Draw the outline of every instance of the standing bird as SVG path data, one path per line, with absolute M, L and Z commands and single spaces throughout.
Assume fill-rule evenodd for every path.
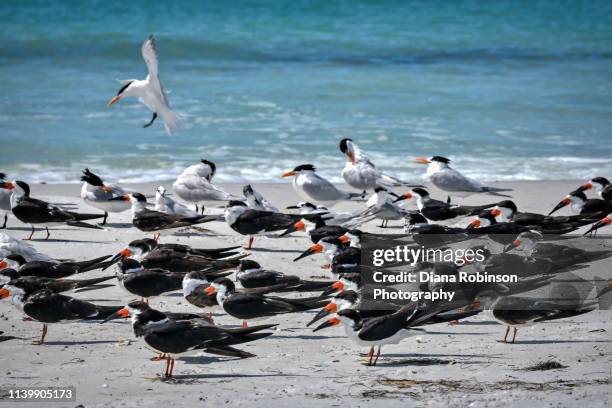
M 171 135 L 173 131 L 180 127 L 184 120 L 182 115 L 172 110 L 168 101 L 167 95 L 160 81 L 158 73 L 158 56 L 154 37 L 151 34 L 143 43 L 141 49 L 142 56 L 148 68 L 148 76 L 143 80 L 139 80 L 133 79 L 120 81 L 123 85 L 115 96 L 108 103 L 109 107 L 124 97 L 137 97 L 141 103 L 142 103 L 153 112 L 152 120 L 143 126 L 145 128 L 151 126 L 159 114 L 164 122 L 164 126 L 167 134 Z
M 189 202 L 194 203 L 196 207 L 196 211 L 198 211 L 198 203 L 209 200 L 214 201 L 227 201 L 233 199 L 240 199 L 238 197 L 226 192 L 211 182 L 216 172 L 216 164 L 203 158 L 200 163 L 187 167 L 177 178 L 173 185 L 174 192 L 183 200 Z M 202 214 L 204 209 L 202 205 Z
M 315 167 L 311 164 L 302 164 L 289 171 L 282 174 L 282 177 L 286 177 L 295 176 L 292 184 L 295 191 L 300 197 L 308 201 L 312 201 L 329 205 L 333 205 L 339 201 L 344 200 L 350 200 L 356 198 L 362 198 L 364 194 L 358 193 L 351 193 L 337 188 L 332 183 L 315 172 Z
M 104 183 L 101 178 L 86 168 L 83 172 L 81 179 L 83 183 L 81 190 L 81 197 L 86 204 L 90 206 L 104 211 L 104 217 L 103 222 L 99 225 L 105 225 L 108 217 L 108 212 L 113 212 L 118 213 L 129 209 L 131 205 L 122 201 L 111 201 L 112 198 L 126 194 L 126 191 L 118 185 Z
M 11 211 L 11 206 L 10 201 L 11 191 L 6 189 L 0 189 L 0 210 L 4 212 L 4 223 L 0 229 L 5 229 L 7 223 L 8 215 Z M 6 177 L 5 173 L 0 173 L 0 183 L 4 183 Z
M 104 215 L 94 214 L 83 214 L 67 211 L 44 201 L 30 197 L 30 189 L 28 184 L 22 181 L 0 183 L 0 188 L 4 189 L 13 190 L 10 198 L 12 211 L 16 218 L 22 222 L 31 225 L 31 233 L 27 240 L 31 240 L 35 230 L 34 224 L 39 224 L 44 225 L 47 233 L 46 240 L 50 237 L 48 226 L 64 224 L 77 227 L 97 229 L 102 229 L 96 226 L 88 224 L 81 221 L 102 218 Z
M 504 189 L 487 186 L 462 174 L 458 171 L 449 166 L 450 160 L 447 158 L 439 156 L 434 156 L 429 159 L 423 157 L 419 157 L 414 160 L 419 164 L 427 164 L 427 176 L 432 183 L 438 188 L 451 194 L 461 197 L 465 197 L 477 193 L 484 193 L 498 196 L 511 197 L 500 192 L 513 191 L 510 189 Z
M 346 183 L 352 187 L 359 190 L 363 190 L 364 196 L 368 190 L 374 190 L 376 187 L 381 186 L 389 189 L 393 187 L 403 186 L 406 187 L 421 187 L 423 186 L 410 184 L 384 173 L 376 168 L 373 162 L 359 148 L 350 138 L 345 138 L 340 141 L 339 150 L 347 156 L 347 161 L 341 174 Z

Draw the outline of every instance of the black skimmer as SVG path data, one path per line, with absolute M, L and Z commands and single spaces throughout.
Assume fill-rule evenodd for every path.
M 294 262 L 317 253 L 323 253 L 325 258 L 334 271 L 334 265 L 337 269 L 340 266 L 358 266 L 361 262 L 361 252 L 360 248 L 354 247 L 345 247 L 344 242 L 338 238 L 334 237 L 324 237 L 316 243 L 312 245 L 300 255 L 294 259 Z
M 193 255 L 198 255 L 214 259 L 224 258 L 236 254 L 236 252 L 228 252 L 240 248 L 240 246 L 236 246 L 215 248 L 194 248 L 188 245 L 175 243 L 160 243 L 160 242 L 150 238 L 142 238 L 144 239 L 132 241 L 129 245 L 139 242 L 143 242 L 149 246 L 149 250 L 151 251 L 155 249 L 171 250 L 177 252 Z
M 209 275 L 201 271 L 193 271 L 184 275 L 182 283 L 182 289 L 183 297 L 191 304 L 199 308 L 206 308 L 218 306 L 217 298 L 215 294 L 207 294 L 205 291 L 210 285 Z
M 311 240 L 314 244 L 324 237 L 329 236 L 339 237 L 345 234 L 348 230 L 347 228 L 336 225 L 327 225 L 320 215 L 311 216 L 311 215 L 296 222 L 284 231 L 280 236 L 284 236 L 297 231 L 303 231 L 309 234 Z
M 587 182 L 576 190 L 583 191 L 589 190 L 595 188 L 599 196 L 603 199 L 608 201 L 612 201 L 612 183 L 607 179 L 603 177 L 595 177 Z
M 184 217 L 196 217 L 199 215 L 196 211 L 192 210 L 181 204 L 175 201 L 170 197 L 166 190 L 164 186 L 159 186 L 156 191 L 155 201 L 155 205 L 154 209 L 159 212 L 162 212 L 167 214 L 176 215 Z
M 81 197 L 86 204 L 90 206 L 104 211 L 104 219 L 100 225 L 105 225 L 108 217 L 108 212 L 119 213 L 130 209 L 130 204 L 123 201 L 111 201 L 111 199 L 120 196 L 125 195 L 126 191 L 119 185 L 106 183 L 98 176 L 86 168 L 83 172 L 81 179 L 83 183 L 81 190 Z
M 95 214 L 84 214 L 67 211 L 49 203 L 41 200 L 30 197 L 30 188 L 28 184 L 22 181 L 15 181 L 0 183 L 0 188 L 12 190 L 11 199 L 11 205 L 12 211 L 16 218 L 25 223 L 31 225 L 32 229 L 31 233 L 27 240 L 31 240 L 35 230 L 34 225 L 44 225 L 47 233 L 46 240 L 50 237 L 48 226 L 55 225 L 64 224 L 77 227 L 99 229 L 101 228 L 81 221 L 103 218 L 103 215 Z
M 328 287 L 330 283 L 326 281 L 313 281 L 303 280 L 297 276 L 293 275 L 287 275 L 281 272 L 266 269 L 262 268 L 260 264 L 255 261 L 243 259 L 240 264 L 235 273 L 236 279 L 240 283 L 243 288 L 249 289 L 271 287 L 277 287 L 276 292 L 287 291 L 313 291 L 322 290 Z
M 320 330 L 324 328 L 342 323 L 349 338 L 360 346 L 367 346 L 371 348 L 368 354 L 369 360 L 367 366 L 375 366 L 381 353 L 381 345 L 396 344 L 405 338 L 419 333 L 418 329 L 413 328 L 413 318 L 416 314 L 418 310 L 414 308 L 414 305 L 406 305 L 393 313 L 367 319 L 364 319 L 359 312 L 353 309 L 346 309 L 338 311 L 335 316 L 317 327 L 314 331 Z M 374 349 L 378 345 L 378 350 L 375 356 Z
M 200 163 L 188 167 L 181 173 L 173 184 L 174 191 L 182 200 L 193 203 L 198 211 L 198 203 L 205 201 L 226 201 L 240 198 L 230 193 L 228 193 L 211 182 L 216 172 L 216 165 L 210 161 L 202 159 Z
M 50 278 L 56 279 L 63 278 L 73 275 L 90 271 L 108 266 L 108 262 L 103 262 L 110 257 L 105 256 L 84 261 L 65 261 L 61 262 L 41 261 L 34 260 L 28 262 L 20 255 L 13 254 L 6 257 L 0 260 L 0 269 L 5 268 L 11 268 L 17 270 L 21 276 L 30 276 Z
M 215 259 L 221 256 L 230 256 L 235 254 L 235 252 L 221 252 L 217 253 L 211 252 L 213 255 L 203 254 L 196 254 L 182 251 L 180 246 L 173 248 L 171 243 L 167 248 L 164 243 L 159 246 L 154 246 L 147 240 L 136 240 L 131 242 L 128 246 L 114 256 L 110 262 L 118 261 L 121 258 L 132 258 L 140 262 L 143 267 L 148 268 L 159 268 L 174 272 L 187 272 L 205 269 L 210 270 L 221 271 L 237 267 L 239 263 L 239 259 L 247 254 L 241 256 L 224 259 Z
M 341 275 L 339 279 L 331 284 L 329 286 L 326 290 L 322 292 L 321 296 L 327 296 L 333 294 L 338 294 L 348 290 L 356 292 L 361 294 L 362 282 L 362 278 L 361 274 L 357 273 L 348 273 Z
M 459 206 L 431 198 L 427 190 L 420 188 L 415 188 L 398 197 L 394 202 L 415 198 L 417 203 L 417 207 L 419 211 L 427 220 L 436 221 L 442 221 L 472 215 L 476 212 L 493 207 L 498 203 L 494 203 L 477 206 Z
M 253 188 L 249 183 L 243 187 L 243 194 L 247 201 L 248 207 L 257 210 L 275 212 L 279 212 L 278 208 L 273 205 L 259 192 L 253 189 Z
M 465 197 L 477 193 L 484 193 L 498 196 L 511 197 L 501 192 L 513 191 L 510 189 L 505 189 L 487 186 L 462 174 L 458 171 L 449 165 L 450 159 L 439 156 L 434 156 L 430 158 L 419 157 L 414 160 L 419 164 L 427 164 L 427 178 L 438 188 L 450 194 L 461 197 Z
M 358 220 L 358 218 L 362 211 L 360 210 L 357 211 L 333 212 L 323 205 L 315 205 L 309 202 L 300 202 L 296 205 L 286 207 L 287 210 L 299 210 L 299 213 L 303 215 L 320 215 L 327 225 L 332 225 L 349 227 L 353 227 L 366 221 Z
M 302 217 L 293 213 L 293 215 L 275 212 L 257 210 L 248 208 L 247 204 L 241 201 L 231 200 L 226 207 L 224 214 L 226 223 L 235 231 L 243 235 L 249 235 L 249 241 L 247 249 L 251 249 L 255 235 L 271 232 L 286 230 Z
M 243 326 L 246 326 L 248 320 L 264 319 L 277 315 L 291 313 L 302 312 L 322 307 L 327 301 L 325 298 L 319 297 L 292 299 L 264 295 L 252 290 L 247 293 L 243 292 L 238 292 L 233 282 L 226 278 L 216 278 L 204 292 L 209 295 L 216 294 L 218 304 L 220 305 L 224 312 L 236 318 L 243 320 Z
M 10 199 L 12 192 L 7 189 L 0 189 L 0 210 L 4 212 L 4 223 L 0 229 L 5 229 L 7 224 L 8 215 L 11 211 L 11 204 Z M 0 183 L 5 183 L 6 176 L 5 173 L 0 173 Z
M 377 168 L 367 155 L 362 152 L 352 139 L 345 138 L 340 141 L 339 146 L 340 151 L 347 156 L 347 162 L 341 173 L 346 183 L 357 190 L 363 190 L 364 194 L 369 190 L 373 190 L 379 186 L 390 188 L 402 186 L 407 187 L 421 187 L 421 186 L 408 183 L 386 174 Z
M 36 292 L 30 292 L 30 286 L 22 282 L 9 282 L 14 284 L 6 284 L 0 290 L 0 299 L 10 298 L 11 303 L 33 320 L 43 323 L 43 327 L 40 340 L 36 344 L 43 344 L 47 333 L 47 324 L 78 320 L 83 320 L 88 319 L 93 320 L 104 319 L 110 315 L 121 309 L 121 306 L 101 306 L 53 292 L 47 289 L 40 290 Z
M 332 183 L 315 172 L 315 167 L 311 164 L 302 164 L 289 171 L 282 174 L 282 177 L 289 177 L 294 176 L 292 184 L 295 191 L 300 197 L 306 200 L 327 205 L 333 205 L 342 200 L 349 200 L 357 198 L 363 198 L 363 193 L 351 193 L 337 188 Z
M 584 235 L 592 234 L 593 233 L 599 229 L 603 227 L 612 223 L 612 213 L 611 213 L 607 215 L 607 216 L 596 222 L 591 226 L 589 230 L 584 233 Z
M 163 120 L 165 129 L 167 134 L 171 135 L 177 128 L 181 126 L 184 120 L 182 115 L 172 110 L 169 104 L 167 96 L 159 78 L 158 71 L 158 56 L 154 37 L 151 34 L 143 43 L 141 49 L 142 56 L 147 66 L 148 74 L 144 80 L 139 80 L 133 79 L 119 81 L 123 84 L 116 96 L 111 99 L 108 103 L 109 107 L 125 97 L 135 97 L 149 109 L 153 112 L 152 120 L 143 126 L 145 128 L 151 126 L 159 114 Z
M 520 225 L 541 227 L 544 233 L 549 229 L 557 230 L 568 227 L 586 225 L 592 223 L 596 220 L 588 214 L 582 214 L 567 216 L 548 216 L 541 214 L 525 212 L 519 212 L 515 203 L 509 199 L 498 203 L 491 209 L 491 213 L 497 218 L 499 222 L 513 222 Z
M 612 201 L 595 198 L 587 199 L 586 195 L 580 189 L 572 191 L 552 209 L 548 215 L 551 215 L 560 209 L 569 205 L 573 211 L 582 215 L 592 215 L 593 217 L 604 216 L 612 211 Z
M 214 325 L 201 319 L 175 320 L 159 312 L 150 312 L 150 307 L 143 302 L 133 302 L 117 312 L 121 316 L 132 316 L 132 324 L 136 337 L 142 337 L 148 347 L 165 356 L 166 365 L 163 377 L 172 378 L 174 363 L 174 355 L 190 352 L 211 352 L 215 354 L 225 354 L 229 352 L 243 358 L 255 356 L 253 354 L 239 351 L 230 346 L 261 339 L 270 336 L 273 332 L 261 332 L 277 325 L 263 325 L 246 328 L 225 328 Z
M 8 268 L 0 270 L 0 286 L 6 284 L 28 288 L 28 292 L 33 293 L 45 289 L 49 290 L 54 293 L 60 293 L 70 291 L 80 291 L 99 289 L 109 287 L 114 285 L 98 285 L 101 283 L 109 280 L 115 278 L 115 276 L 108 276 L 96 278 L 76 280 L 66 279 L 59 279 L 31 276 L 21 276 L 17 270 Z
M 140 193 L 132 193 L 111 199 L 113 200 L 123 200 L 131 203 L 132 213 L 132 222 L 135 227 L 144 232 L 155 232 L 155 239 L 158 239 L 162 231 L 173 230 L 180 228 L 191 227 L 194 225 L 216 220 L 218 218 L 204 215 L 193 217 L 185 217 L 178 215 L 164 213 L 146 208 L 146 197 Z

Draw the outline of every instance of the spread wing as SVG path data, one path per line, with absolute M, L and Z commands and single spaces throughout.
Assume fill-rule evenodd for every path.
M 155 39 L 151 34 L 144 42 L 141 48 L 141 53 L 149 72 L 148 78 L 151 83 L 159 94 L 161 101 L 164 105 L 169 106 L 166 93 L 159 79 L 158 68 L 158 56 Z

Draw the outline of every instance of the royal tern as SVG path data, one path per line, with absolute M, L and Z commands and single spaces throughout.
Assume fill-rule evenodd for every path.
M 108 212 L 113 212 L 118 213 L 129 209 L 131 205 L 122 201 L 111 201 L 112 198 L 126 194 L 126 191 L 118 185 L 104 183 L 101 178 L 86 168 L 83 172 L 81 179 L 83 183 L 80 194 L 85 203 L 90 206 L 104 211 L 104 217 L 103 222 L 99 225 L 105 225 L 108 217 Z
M 156 191 L 155 206 L 155 210 L 161 212 L 169 214 L 177 215 L 185 217 L 196 217 L 200 214 L 175 201 L 168 195 L 164 186 L 159 186 Z
M 165 356 L 166 362 L 164 378 L 172 378 L 174 363 L 174 355 L 190 352 L 212 352 L 219 354 L 217 350 L 239 351 L 229 346 L 245 343 L 271 336 L 272 332 L 259 332 L 263 330 L 270 329 L 276 325 L 265 325 L 248 328 L 224 328 L 216 326 L 202 319 L 174 320 L 166 316 L 156 321 L 155 314 L 146 313 L 150 308 L 145 302 L 131 302 L 125 307 L 116 312 L 122 316 L 132 316 L 132 324 L 135 336 L 142 338 L 148 347 Z M 243 352 L 235 355 L 243 357 L 253 357 L 251 353 Z
M 436 187 L 453 195 L 464 197 L 477 193 L 483 193 L 500 196 L 511 197 L 500 192 L 513 191 L 510 189 L 505 189 L 487 186 L 462 174 L 458 171 L 449 166 L 450 160 L 446 157 L 434 156 L 429 159 L 423 157 L 419 157 L 414 160 L 419 164 L 428 164 L 426 176 Z
M 30 318 L 43 324 L 40 340 L 34 344 L 43 344 L 47 333 L 48 324 L 68 321 L 81 320 L 101 320 L 121 309 L 121 307 L 96 305 L 85 301 L 76 299 L 65 295 L 54 293 L 47 289 L 31 292 L 31 288 L 26 284 L 19 282 L 14 282 L 14 284 L 6 284 L 0 291 L 0 299 L 10 298 L 12 304 Z
M 292 184 L 295 191 L 300 197 L 308 201 L 312 201 L 329 205 L 333 205 L 339 201 L 344 200 L 350 200 L 356 198 L 362 198 L 364 194 L 358 193 L 350 193 L 335 187 L 332 183 L 315 172 L 315 167 L 311 164 L 302 164 L 289 171 L 282 174 L 282 177 L 289 177 L 294 176 Z
M 31 240 L 35 230 L 34 225 L 44 225 L 47 233 L 46 240 L 50 237 L 48 226 L 65 224 L 72 226 L 86 228 L 99 229 L 101 228 L 81 221 L 103 218 L 103 215 L 95 214 L 83 214 L 67 211 L 44 201 L 30 197 L 30 188 L 28 184 L 22 181 L 15 181 L 0 183 L 0 188 L 5 189 L 12 190 L 11 199 L 11 209 L 16 218 L 22 222 L 31 225 L 31 233 L 27 240 Z
M 116 96 L 111 99 L 108 103 L 109 107 L 124 97 L 137 97 L 147 108 L 153 112 L 152 120 L 142 127 L 150 127 L 159 115 L 163 119 L 166 132 L 169 136 L 181 126 L 184 120 L 182 115 L 172 110 L 168 101 L 167 95 L 160 81 L 158 73 L 158 56 L 154 37 L 151 34 L 143 43 L 141 49 L 142 56 L 147 66 L 148 74 L 144 80 L 137 80 L 135 79 L 119 81 L 123 84 Z
M 250 208 L 263 211 L 279 212 L 278 208 L 274 206 L 260 193 L 252 188 L 252 187 L 249 183 L 243 187 L 243 193 L 247 201 L 247 204 Z
M 181 173 L 173 184 L 174 191 L 180 199 L 196 204 L 196 212 L 198 208 L 198 203 L 209 200 L 214 201 L 226 201 L 240 198 L 224 191 L 220 188 L 211 182 L 216 172 L 216 164 L 204 159 L 199 163 L 188 167 Z
M 0 257 L 5 257 L 13 254 L 22 256 L 27 261 L 39 260 L 40 261 L 46 261 L 54 263 L 59 262 L 44 254 L 39 252 L 32 246 L 28 243 L 11 237 L 4 233 L 0 233 Z
M 361 219 L 368 219 L 376 218 L 381 220 L 381 228 L 387 227 L 390 220 L 400 220 L 405 218 L 410 212 L 394 202 L 399 198 L 395 193 L 389 191 L 383 187 L 379 186 L 375 188 L 375 189 L 373 194 L 367 199 L 366 205 L 367 209 L 360 214 Z
M 361 150 L 352 139 L 345 138 L 340 141 L 339 145 L 340 151 L 347 156 L 347 162 L 341 174 L 347 184 L 356 189 L 363 190 L 363 195 L 369 190 L 373 190 L 378 186 L 384 187 L 388 189 L 401 186 L 406 187 L 421 187 L 423 186 L 407 183 L 389 175 L 377 169 L 373 162 Z

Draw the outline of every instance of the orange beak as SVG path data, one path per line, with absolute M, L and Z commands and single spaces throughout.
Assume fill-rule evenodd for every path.
M 328 322 L 328 324 L 333 326 L 335 325 L 339 325 L 341 323 L 340 320 L 334 317 L 335 318 L 330 319 Z
M 476 310 L 481 308 L 481 304 L 480 301 L 476 300 L 477 301 L 472 302 L 469 307 L 473 310 Z
M 295 231 L 304 231 L 305 229 L 305 225 L 303 221 L 299 221 L 294 224 Z
M 349 243 L 350 241 L 350 240 L 347 235 L 343 235 L 338 238 L 338 239 L 345 244 Z
M 414 162 L 418 164 L 430 164 L 431 162 L 430 160 L 425 157 L 418 157 L 414 159 Z
M 319 253 L 323 251 L 323 246 L 320 244 L 313 244 L 311 247 L 311 251 L 314 253 Z
M 355 164 L 356 161 L 355 160 L 354 156 L 352 152 L 348 152 L 347 155 L 348 158 L 351 163 Z
M 4 269 L 8 267 L 8 264 L 3 260 L 1 261 L 0 262 L 0 269 Z
M 612 219 L 608 217 L 606 217 L 600 220 L 600 222 L 604 224 L 608 225 L 612 223 Z
M 3 288 L 1 289 L 0 290 L 0 299 L 4 299 L 8 297 L 9 297 L 10 293 L 8 289 L 4 288 Z
M 280 176 L 283 177 L 287 177 L 294 176 L 297 174 L 293 171 L 288 171 L 284 173 Z
M 109 101 L 107 106 L 110 107 L 121 99 L 121 97 L 120 96 L 116 96 L 114 97 Z
M 476 228 L 480 227 L 481 223 L 478 219 L 474 219 L 476 220 L 471 221 L 469 225 L 468 224 L 468 228 Z
M 591 182 L 586 182 L 588 183 L 583 184 L 582 188 L 584 189 L 582 190 L 588 190 L 592 188 L 593 186 Z
M 0 188 L 7 189 L 14 189 L 15 185 L 13 183 L 9 182 L 5 182 L 0 184 Z
M 207 295 L 211 295 L 216 293 L 217 292 L 215 288 L 211 286 L 208 286 L 208 287 L 204 289 L 204 291 Z
M 117 314 L 123 318 L 128 318 L 129 316 L 129 310 L 127 308 L 123 308 L 116 312 Z
M 131 251 L 127 248 L 123 250 L 119 253 L 123 258 L 127 258 L 131 256 L 132 256 L 132 251 Z
M 517 239 L 513 241 L 512 245 L 515 247 L 516 247 L 520 246 L 522 242 L 520 241 L 522 240 Z
M 337 305 L 334 303 L 330 303 L 322 309 L 330 313 L 335 313 L 337 310 Z
M 332 289 L 333 287 L 336 291 L 340 292 L 344 291 L 344 285 L 341 281 L 337 281 L 332 284 Z
M 496 217 L 501 215 L 501 210 L 497 209 L 499 208 L 495 208 L 490 211 L 490 212 L 493 216 L 497 216 Z

